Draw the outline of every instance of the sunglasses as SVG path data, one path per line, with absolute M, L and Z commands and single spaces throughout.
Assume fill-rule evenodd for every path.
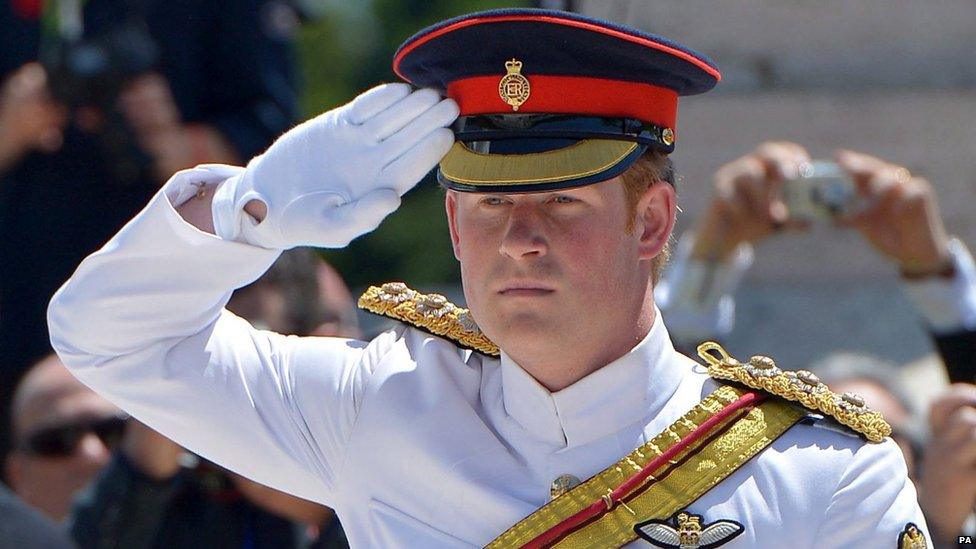
M 128 415 L 121 415 L 101 419 L 71 424 L 47 427 L 38 430 L 24 437 L 18 446 L 23 452 L 34 455 L 48 457 L 64 457 L 72 455 L 77 451 L 80 441 L 89 433 L 93 433 L 110 449 L 117 447 L 124 433 Z

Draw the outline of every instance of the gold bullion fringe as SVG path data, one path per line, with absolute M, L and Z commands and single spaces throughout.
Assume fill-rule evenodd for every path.
M 714 342 L 706 342 L 698 346 L 698 355 L 708 363 L 708 374 L 714 378 L 737 382 L 752 388 L 764 391 L 790 401 L 799 403 L 806 408 L 831 417 L 865 437 L 868 441 L 878 443 L 891 434 L 891 428 L 880 413 L 868 407 L 863 398 L 855 393 L 836 394 L 813 373 L 805 370 L 789 371 L 779 369 L 771 358 L 759 355 L 751 357 L 748 363 L 741 363 L 733 357 L 720 345 Z
M 358 300 L 358 306 L 365 310 L 411 324 L 435 335 L 449 339 L 463 346 L 491 356 L 499 356 L 499 348 L 483 334 L 468 309 L 456 306 L 439 293 L 424 294 L 409 288 L 402 282 L 390 282 L 378 287 L 374 286 L 369 287 Z

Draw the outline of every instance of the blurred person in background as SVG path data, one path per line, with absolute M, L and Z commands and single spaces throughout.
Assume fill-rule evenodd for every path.
M 186 452 L 182 447 L 133 419 L 108 467 L 76 503 L 69 530 L 75 540 L 82 548 L 175 547 L 208 547 L 295 548 L 311 546 L 322 549 L 336 549 L 348 546 L 340 524 L 329 508 L 255 483 Z M 322 329 L 328 319 L 346 319 L 354 304 L 341 298 L 350 293 L 336 273 L 309 248 L 286 251 L 265 275 L 251 284 L 235 291 L 227 308 L 261 328 L 288 334 L 306 335 Z M 338 295 L 327 301 L 320 300 L 319 271 L 333 272 L 331 288 Z M 358 333 L 357 325 L 332 321 L 333 335 L 343 337 Z
M 752 262 L 754 246 L 772 235 L 809 229 L 809 223 L 793 219 L 783 199 L 782 187 L 799 177 L 801 166 L 811 160 L 806 150 L 796 143 L 769 142 L 759 145 L 753 152 L 717 169 L 711 203 L 694 230 L 683 233 L 672 261 L 655 293 L 680 345 L 692 347 L 704 339 L 721 338 L 731 331 L 734 320 L 734 294 L 742 277 Z M 947 234 L 931 185 L 904 168 L 861 153 L 840 150 L 835 160 L 853 181 L 864 208 L 836 219 L 837 224 L 857 230 L 872 247 L 899 269 L 905 294 L 911 300 L 932 337 L 952 381 L 972 382 L 976 377 L 976 366 L 970 357 L 976 346 L 976 267 L 966 245 Z
M 320 298 L 326 316 L 324 322 L 315 328 L 311 335 L 324 336 L 331 336 L 361 339 L 363 335 L 357 316 L 356 302 L 351 292 L 338 271 L 325 261 L 320 261 L 317 274 Z
M 276 0 L 204 0 L 188 2 L 93 0 L 20 0 L 0 3 L 0 160 L 0 314 L 0 348 L 4 349 L 5 363 L 0 372 L 0 414 L 6 410 L 11 390 L 29 363 L 48 351 L 44 312 L 48 299 L 81 259 L 102 244 L 153 195 L 161 183 L 178 170 L 207 162 L 235 162 L 255 156 L 297 119 L 297 105 L 291 40 L 299 19 L 291 4 Z M 0 429 L 0 455 L 6 446 L 7 429 Z
M 75 547 L 66 534 L 55 523 L 35 509 L 27 505 L 7 489 L 4 485 L 0 484 L 0 547 L 6 548 L 31 549 L 66 549 Z
M 920 479 L 918 484 L 919 498 L 936 546 L 942 548 L 972 546 L 959 541 L 959 536 L 976 536 L 976 452 L 976 385 L 965 383 L 955 383 L 936 398 L 931 405 L 928 420 L 931 438 L 925 450 Z M 971 354 L 969 360 L 974 361 Z
M 903 288 L 931 334 L 950 381 L 969 382 L 976 378 L 976 269 L 966 245 L 947 234 L 931 185 L 896 165 L 859 153 L 844 150 L 837 154 L 837 164 L 849 174 L 864 200 L 865 208 L 836 222 L 859 231 L 871 246 L 899 268 Z M 657 292 L 676 338 L 689 348 L 702 340 L 723 337 L 731 331 L 734 318 L 734 292 L 753 259 L 753 246 L 773 235 L 809 229 L 809 224 L 792 219 L 780 190 L 798 177 L 800 165 L 811 159 L 801 146 L 783 141 L 760 144 L 755 151 L 720 168 L 715 175 L 715 188 L 711 205 L 694 230 L 682 235 L 673 262 Z M 833 354 L 808 366 L 836 392 L 858 393 L 872 408 L 881 411 L 893 427 L 892 437 L 902 448 L 911 477 L 918 482 L 919 500 L 939 547 L 954 546 L 958 534 L 976 532 L 976 521 L 971 516 L 976 500 L 976 386 L 959 382 L 937 399 L 928 418 L 931 440 L 926 444 L 911 403 L 897 381 L 898 367 L 872 356 L 860 354 Z
M 330 265 L 321 259 L 310 249 L 295 249 L 281 255 L 267 272 L 253 283 L 235 291 L 228 305 L 229 310 L 250 321 L 257 327 L 281 333 L 355 338 L 360 334 L 355 305 L 352 294 L 339 273 Z
M 30 369 L 16 389 L 12 411 L 14 447 L 7 459 L 6 474 L 11 488 L 22 500 L 56 521 L 62 521 L 68 516 L 73 496 L 90 482 L 110 460 L 112 451 L 121 439 L 127 418 L 118 408 L 83 385 L 69 373 L 57 356 L 52 354 L 43 359 Z

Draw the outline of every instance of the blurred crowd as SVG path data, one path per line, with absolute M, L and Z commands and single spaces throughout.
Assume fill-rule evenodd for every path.
M 347 547 L 345 536 L 329 508 L 259 485 L 196 456 L 130 417 L 76 380 L 53 353 L 33 365 L 18 384 L 11 407 L 13 446 L 6 460 L 6 478 L 12 491 L 25 503 L 63 525 L 79 547 L 309 547 L 330 548 Z M 227 308 L 257 326 L 282 333 L 360 338 L 351 295 L 336 273 L 307 248 L 284 253 L 265 276 L 235 292 Z M 25 540 L 0 535 L 0 544 L 16 540 L 19 548 Z M 35 535 L 37 529 L 15 535 Z
M 173 172 L 202 163 L 240 164 L 258 153 L 299 118 L 293 35 L 303 16 L 301 5 L 277 0 L 201 0 L 193 2 L 124 2 L 108 0 L 50 2 L 20 0 L 0 3 L 0 232 L 0 338 L 4 361 L 0 367 L 0 454 L 6 457 L 0 489 L 0 547 L 345 547 L 341 526 L 330 509 L 251 482 L 190 453 L 135 420 L 76 381 L 49 349 L 44 313 L 50 296 L 80 262 L 137 212 Z M 866 245 L 891 261 L 933 342 L 950 385 L 923 408 L 898 381 L 901 366 L 856 351 L 829 355 L 807 367 L 836 391 L 857 393 L 891 422 L 932 532 L 940 546 L 954 546 L 957 535 L 976 533 L 976 274 L 969 250 L 944 227 L 931 184 L 892 162 L 845 150 L 833 160 L 853 187 L 858 207 L 817 214 L 785 199 L 812 160 L 800 144 L 770 142 L 717 171 L 710 208 L 696 216 L 698 225 L 682 235 L 655 295 L 676 343 L 692 356 L 697 342 L 728 337 L 735 319 L 735 292 L 763 241 L 831 222 L 862 234 Z M 289 334 L 361 338 L 352 295 L 336 271 L 308 249 L 286 252 L 265 276 L 234 294 L 227 308 L 261 328 Z
M 0 346 L 4 353 L 0 376 L 0 451 L 6 488 L 0 489 L 0 547 L 346 547 L 342 530 L 330 509 L 250 482 L 190 453 L 136 421 L 74 379 L 50 350 L 44 314 L 51 295 L 81 261 L 131 218 L 174 172 L 203 163 L 240 164 L 258 153 L 298 120 L 298 87 L 293 35 L 305 15 L 302 4 L 275 0 L 204 0 L 184 2 L 52 1 L 0 2 L 0 217 Z M 311 250 L 287 252 L 265 276 L 234 294 L 229 308 L 255 325 L 282 333 L 360 337 L 352 297 L 341 278 Z

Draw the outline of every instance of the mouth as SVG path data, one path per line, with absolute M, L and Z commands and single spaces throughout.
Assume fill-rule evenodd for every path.
M 555 292 L 555 289 L 550 286 L 541 283 L 529 282 L 520 282 L 516 283 L 512 283 L 499 290 L 498 294 L 508 297 L 539 297 L 549 295 Z

